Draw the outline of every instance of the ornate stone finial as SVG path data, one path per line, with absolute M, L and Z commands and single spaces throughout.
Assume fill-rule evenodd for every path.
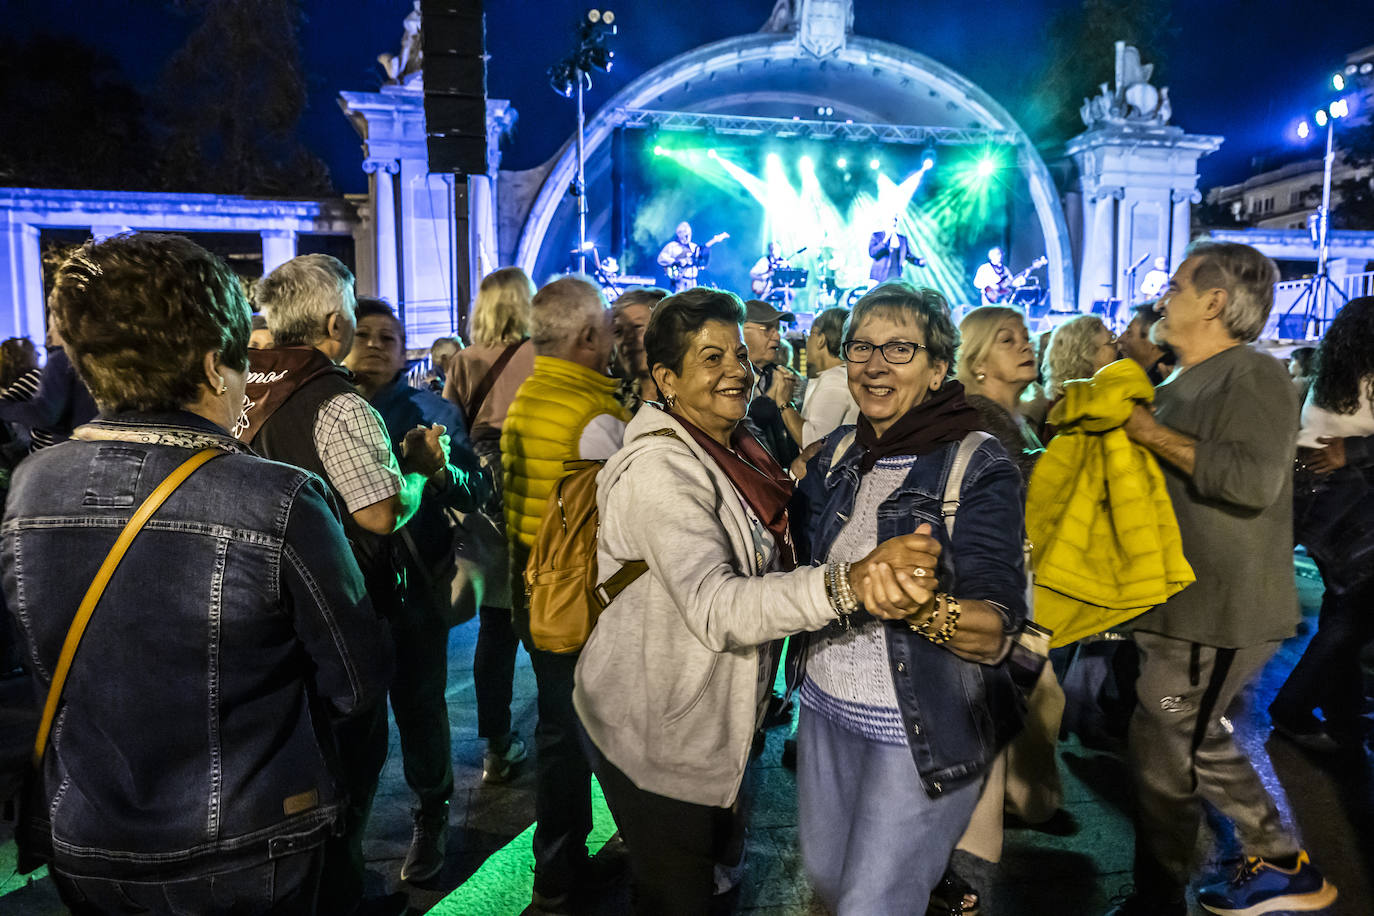
M 800 45 L 816 57 L 825 57 L 844 47 L 853 26 L 853 0 L 776 0 L 772 13 L 761 31 L 776 33 L 795 32 Z
M 423 65 L 421 0 L 414 0 L 412 11 L 403 19 L 403 32 L 398 55 L 380 54 L 377 59 L 386 74 L 388 84 L 418 87 L 422 85 L 422 69 Z
M 1172 112 L 1167 87 L 1157 88 L 1149 83 L 1153 73 L 1153 64 L 1142 64 L 1138 49 L 1119 40 L 1115 45 L 1115 89 L 1104 83 L 1100 84 L 1098 95 L 1084 100 L 1079 112 L 1086 128 L 1109 126 L 1161 127 L 1168 125 Z

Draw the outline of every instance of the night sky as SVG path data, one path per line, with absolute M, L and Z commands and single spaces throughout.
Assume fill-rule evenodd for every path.
M 1251 155 L 1283 142 L 1283 130 L 1323 95 L 1324 81 L 1350 52 L 1374 42 L 1374 22 L 1366 0 L 1194 0 L 1174 3 L 1174 36 L 1168 67 L 1175 123 L 1192 132 L 1222 134 L 1228 139 L 1221 152 L 1203 161 L 1203 185 L 1242 178 Z M 1018 115 L 1017 103 L 1002 87 L 1028 85 L 1044 67 L 1044 23 L 1051 14 L 1082 0 L 903 0 L 856 0 L 855 32 L 904 44 L 964 73 Z M 373 90 L 382 83 L 375 55 L 397 50 L 410 0 L 303 0 L 302 56 L 311 94 L 301 129 L 303 142 L 326 161 L 339 191 L 365 190 L 359 142 L 334 101 L 339 90 Z M 584 0 L 487 0 L 490 96 L 511 99 L 520 116 L 516 134 L 506 151 L 503 168 L 529 168 L 551 157 L 574 127 L 573 105 L 548 89 L 546 68 L 570 49 L 572 27 L 590 5 Z M 21 40 L 36 31 L 70 36 L 113 53 L 136 86 L 149 87 L 192 24 L 156 0 L 0 0 L 7 30 Z M 699 0 L 621 0 L 612 4 L 620 26 L 613 73 L 599 76 L 588 101 L 589 114 L 639 73 L 695 46 L 759 29 L 771 10 L 773 0 L 730 0 L 713 4 Z

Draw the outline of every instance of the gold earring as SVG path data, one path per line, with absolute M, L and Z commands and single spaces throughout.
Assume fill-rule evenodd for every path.
M 220 382 L 220 386 L 218 392 L 220 394 L 227 393 L 227 384 L 221 376 Z
M 668 409 L 670 410 L 674 410 L 678 399 L 676 395 L 667 395 L 665 398 L 665 403 Z
M 978 372 L 974 374 L 977 381 L 982 382 L 986 380 L 986 374 L 983 372 Z

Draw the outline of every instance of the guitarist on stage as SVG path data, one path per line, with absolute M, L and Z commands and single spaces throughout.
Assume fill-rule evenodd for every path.
M 700 270 L 708 265 L 711 246 L 728 238 L 728 233 L 722 233 L 714 237 L 703 246 L 692 242 L 692 227 L 685 221 L 678 225 L 674 239 L 669 241 L 661 250 L 657 258 L 657 263 L 664 268 L 675 293 L 694 288 L 697 284 Z
M 1046 263 L 1046 257 L 1037 258 L 1026 270 L 1013 275 L 1003 262 L 1004 254 L 1000 247 L 995 246 L 988 251 L 988 259 L 975 273 L 973 284 L 980 292 L 982 305 L 1005 303 L 1010 299 L 1014 290 L 1024 285 L 1029 274 Z
M 773 284 L 776 270 L 790 268 L 790 262 L 782 256 L 782 248 L 780 243 L 775 241 L 769 243 L 766 254 L 758 259 L 750 271 L 751 289 L 755 297 L 762 300 L 767 300 L 770 294 L 778 288 Z M 785 302 L 790 302 L 793 290 L 783 290 Z

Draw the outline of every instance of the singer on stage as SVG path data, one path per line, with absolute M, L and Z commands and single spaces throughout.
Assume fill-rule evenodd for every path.
M 924 267 L 926 263 L 925 259 L 912 254 L 907 237 L 897 232 L 898 217 L 894 215 L 890 228 L 872 233 L 869 245 L 869 255 L 873 260 L 869 277 L 876 283 L 881 283 L 891 279 L 901 279 L 904 264 L 909 263 L 917 267 Z

